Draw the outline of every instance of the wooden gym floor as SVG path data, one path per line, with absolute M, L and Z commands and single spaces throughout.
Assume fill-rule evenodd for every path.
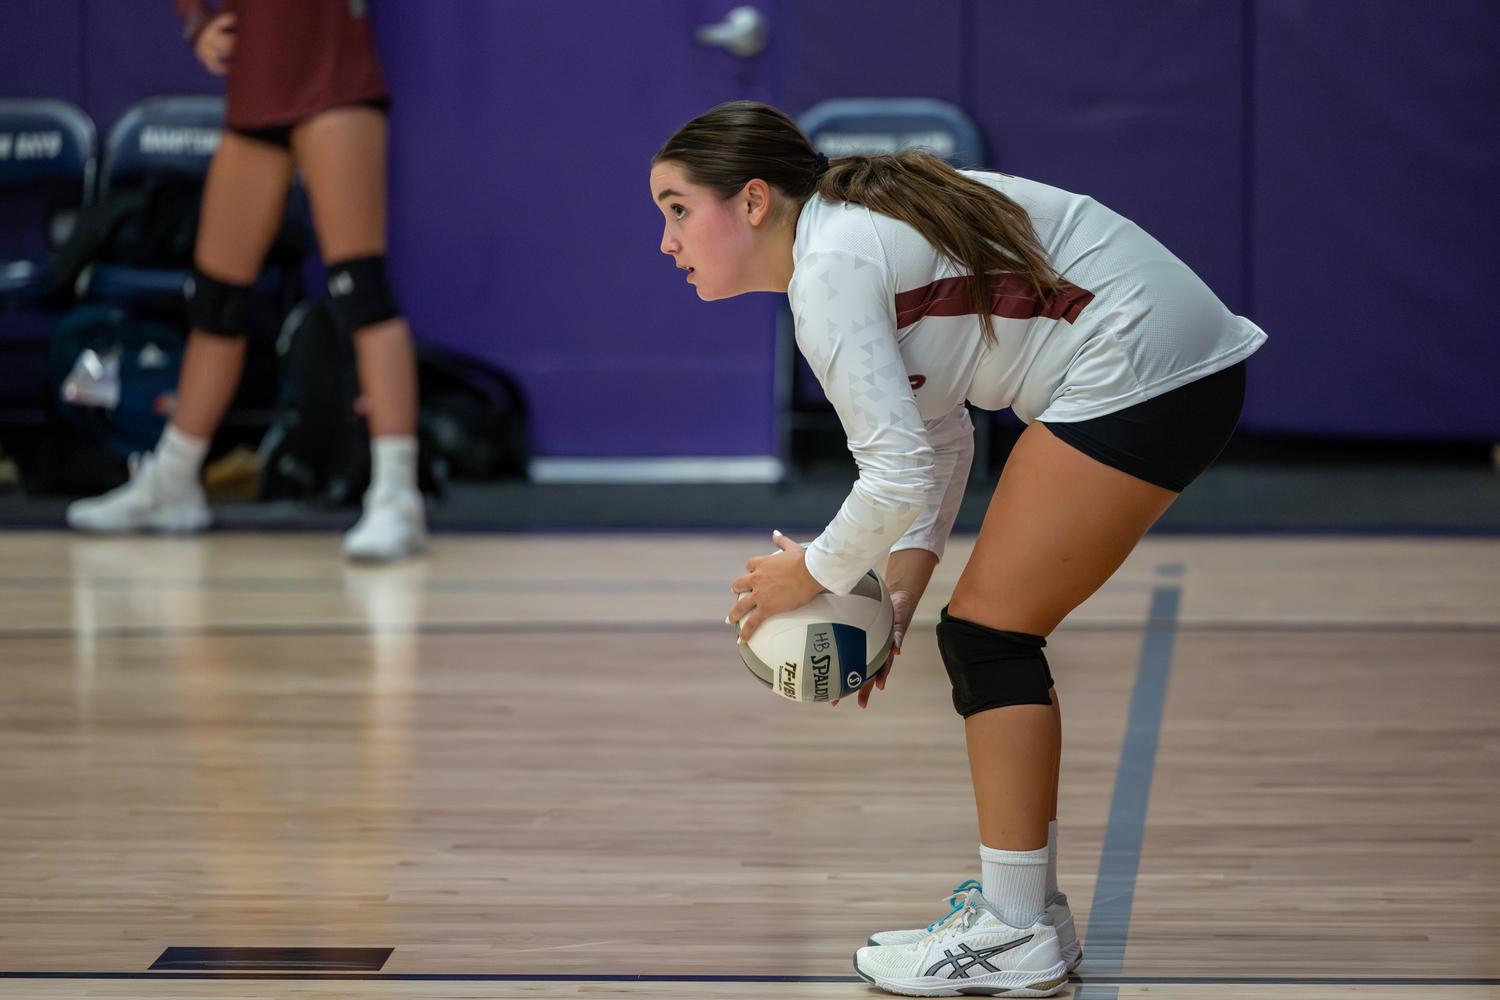
M 977 839 L 961 734 L 931 630 L 969 546 L 956 538 L 886 692 L 867 709 L 795 706 L 766 693 L 740 665 L 723 620 L 737 567 L 770 544 L 760 536 L 440 536 L 428 558 L 389 568 L 354 568 L 340 561 L 334 534 L 214 535 L 190 539 L 98 539 L 44 532 L 0 534 L 0 995 L 23 997 L 869 997 L 880 993 L 853 979 L 848 957 L 870 932 L 935 920 L 945 891 L 976 872 Z M 1086 944 L 1074 998 L 1500 997 L 1500 539 L 1153 538 L 1053 636 L 1048 650 L 1065 712 L 1060 876 Z M 168 946 L 394 948 L 377 976 L 148 972 Z

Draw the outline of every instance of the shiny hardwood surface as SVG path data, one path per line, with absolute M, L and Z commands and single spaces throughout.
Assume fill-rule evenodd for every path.
M 962 741 L 930 630 L 968 546 L 952 544 L 888 691 L 865 712 L 789 705 L 746 678 L 723 625 L 730 577 L 769 540 L 750 536 L 440 536 L 430 557 L 387 569 L 343 565 L 333 535 L 214 535 L 191 539 L 92 539 L 46 532 L 0 535 L 0 970 L 140 972 L 169 944 L 394 946 L 386 973 L 849 975 L 848 955 L 869 931 L 934 920 L 942 893 L 973 872 L 976 840 Z M 1417 539 L 1149 538 L 1114 579 L 1070 618 L 1048 646 L 1066 711 L 1061 881 L 1085 925 L 1150 591 L 1160 565 L 1182 566 L 1182 612 L 1125 969 L 1130 975 L 1500 977 L 1500 541 Z M 421 983 L 196 983 L 0 980 L 1 996 L 866 996 L 860 984 Z M 1331 996 L 1351 986 L 1156 986 L 1153 996 Z M 1449 985 L 1442 996 L 1496 997 L 1495 987 Z M 1410 987 L 1358 986 L 1361 996 L 1410 995 Z

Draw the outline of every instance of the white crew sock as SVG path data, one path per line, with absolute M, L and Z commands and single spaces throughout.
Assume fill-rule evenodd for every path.
M 417 487 L 416 467 L 418 446 L 416 437 L 407 435 L 385 435 L 372 438 L 371 443 L 372 467 L 371 492 L 403 492 L 414 491 Z
M 1049 822 L 1048 829 L 1048 852 L 1046 878 L 1044 889 L 1044 897 L 1050 904 L 1051 898 L 1058 893 L 1057 872 L 1058 837 L 1058 821 L 1054 819 Z
M 210 439 L 187 434 L 168 422 L 154 452 L 156 481 L 161 485 L 175 491 L 185 491 L 197 484 L 200 468 L 209 448 Z
M 1047 899 L 1044 893 L 1049 851 L 1046 847 L 1031 851 L 1006 851 L 980 846 L 982 873 L 982 894 L 1006 924 L 1022 928 L 1031 926 L 1045 910 Z

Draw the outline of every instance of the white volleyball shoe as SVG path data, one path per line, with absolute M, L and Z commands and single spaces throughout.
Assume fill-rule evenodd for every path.
M 969 879 L 958 885 L 943 901 L 951 906 L 948 914 L 924 928 L 918 928 L 877 932 L 868 937 L 867 944 L 871 946 L 884 946 L 914 943 L 933 933 L 962 909 L 963 903 L 969 890 L 981 888 L 980 881 Z
M 77 530 L 109 534 L 148 531 L 171 533 L 187 533 L 200 531 L 210 526 L 212 517 L 202 486 L 195 478 L 184 482 L 169 482 L 161 475 L 156 456 L 150 452 L 129 456 L 130 480 L 125 484 L 100 496 L 73 501 L 66 510 L 66 519 L 69 526 Z
M 1051 918 L 1058 937 L 1061 954 L 1069 972 L 1077 968 L 1082 958 L 1082 947 L 1077 938 L 1073 919 L 1066 895 L 1058 890 L 1049 901 L 1046 911 Z M 914 943 L 935 932 L 962 908 L 963 896 L 968 890 L 980 886 L 976 880 L 968 880 L 960 885 L 944 900 L 954 907 L 948 915 L 925 928 L 877 932 L 869 937 L 868 944 L 872 946 L 883 946 Z
M 421 493 L 414 489 L 372 489 L 365 494 L 361 519 L 343 538 L 343 551 L 347 558 L 359 561 L 390 561 L 405 558 L 421 552 L 427 545 L 424 502 Z
M 1043 913 L 1030 927 L 1018 928 L 1005 923 L 977 889 L 968 891 L 960 907 L 923 939 L 906 944 L 866 946 L 854 953 L 854 970 L 867 981 L 893 993 L 916 997 L 980 995 L 1006 997 L 1048 997 L 1060 991 L 1067 983 L 1067 970 L 1050 917 Z

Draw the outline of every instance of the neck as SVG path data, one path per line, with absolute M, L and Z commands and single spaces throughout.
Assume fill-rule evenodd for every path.
M 792 213 L 765 231 L 758 233 L 758 238 L 762 241 L 761 258 L 764 263 L 764 269 L 756 290 L 786 293 L 794 272 L 793 246 L 796 235 L 796 226 L 799 213 Z

